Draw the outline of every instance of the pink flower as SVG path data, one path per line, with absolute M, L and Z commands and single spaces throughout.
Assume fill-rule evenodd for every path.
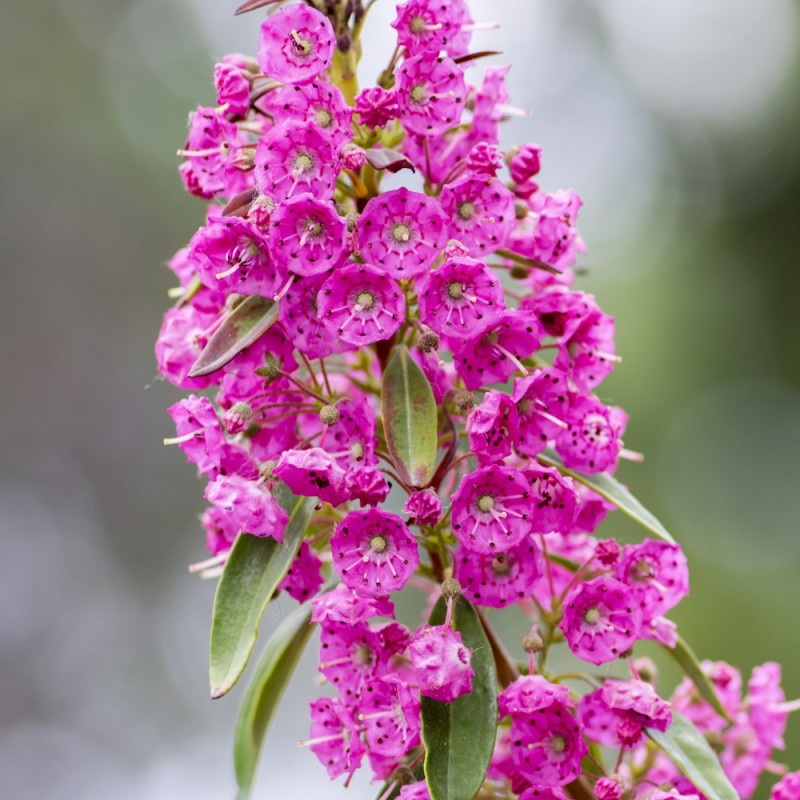
M 460 632 L 454 630 L 448 625 L 435 626 L 425 625 L 417 630 L 409 643 L 408 650 L 419 686 L 421 694 L 441 702 L 449 703 L 461 695 L 472 691 L 472 680 L 475 674 L 471 665 L 472 651 L 463 644 Z
M 569 796 L 561 789 L 556 786 L 530 786 L 520 793 L 518 800 L 569 800 Z
M 482 401 L 469 415 L 466 426 L 470 450 L 476 454 L 481 465 L 500 462 L 511 453 L 511 448 L 518 436 L 518 412 L 510 396 L 502 392 L 487 391 Z
M 625 787 L 619 777 L 612 776 L 610 777 L 603 777 L 598 780 L 595 785 L 595 793 L 597 800 L 621 800 Z
M 534 370 L 529 377 L 516 380 L 512 397 L 517 406 L 519 417 L 519 440 L 517 446 L 520 452 L 529 457 L 534 457 L 544 450 L 548 443 L 566 429 L 565 419 L 568 415 L 572 396 L 566 375 L 562 371 L 552 368 Z
M 372 466 L 361 465 L 348 468 L 345 480 L 346 489 L 351 499 L 358 499 L 361 506 L 375 506 L 385 501 L 389 494 L 390 488 L 382 472 Z
M 346 585 L 353 589 L 366 594 L 383 594 L 400 589 L 415 570 L 419 563 L 417 543 L 402 520 L 395 515 L 376 508 L 361 511 L 352 511 L 337 525 L 330 541 L 334 567 Z
M 498 279 L 486 265 L 470 259 L 452 259 L 431 273 L 426 286 L 419 294 L 419 308 L 421 320 L 437 333 L 460 340 L 470 339 L 481 334 L 498 321 L 505 309 L 503 290 Z
M 210 338 L 208 331 L 217 320 L 219 314 L 204 312 L 191 305 L 171 309 L 165 313 L 161 329 L 155 347 L 156 358 L 159 372 L 174 385 L 187 390 L 201 390 L 219 381 L 220 377 L 219 372 L 203 377 L 189 379 L 188 374 Z
M 431 800 L 426 781 L 422 780 L 414 783 L 404 785 L 400 789 L 399 796 L 400 800 Z M 780 800 L 788 800 L 788 798 L 780 798 Z
M 570 408 L 566 420 L 567 428 L 560 432 L 556 440 L 556 449 L 568 468 L 591 474 L 605 471 L 612 472 L 616 469 L 619 453 L 622 448 L 621 438 L 627 422 L 627 415 L 619 408 L 604 406 L 597 398 L 581 396 L 577 398 Z
M 329 140 L 334 150 L 340 147 L 352 138 L 351 122 L 353 113 L 347 104 L 341 92 L 337 87 L 322 81 L 316 81 L 303 85 L 289 85 L 269 93 L 262 102 L 263 107 L 272 114 L 277 125 L 286 121 L 304 122 L 312 122 Z
M 348 495 L 345 486 L 345 472 L 328 453 L 317 447 L 304 450 L 288 450 L 282 453 L 274 471 L 274 475 L 284 481 L 294 493 L 302 496 L 317 497 L 335 506 L 347 501 Z
M 338 623 L 351 626 L 355 626 L 366 621 L 375 616 L 394 617 L 394 607 L 388 596 L 376 596 L 359 594 L 343 584 L 339 584 L 332 590 L 312 600 L 312 622 L 316 622 L 329 625 Z
M 533 714 L 548 708 L 554 705 L 566 708 L 575 708 L 575 703 L 567 686 L 560 684 L 553 684 L 540 675 L 526 675 L 518 678 L 501 692 L 498 698 L 498 714 L 500 719 L 508 716 Z
M 783 776 L 773 787 L 770 796 L 770 800 L 800 800 L 800 772 L 793 772 Z
M 302 276 L 313 276 L 325 273 L 337 266 L 346 258 L 346 223 L 338 215 L 332 203 L 318 200 L 311 194 L 302 193 L 280 203 L 271 216 L 268 237 L 270 252 L 275 262 L 284 269 Z
M 365 88 L 356 96 L 354 112 L 359 115 L 360 123 L 371 128 L 382 128 L 399 115 L 399 108 L 395 92 L 376 86 Z
M 488 180 L 495 177 L 502 167 L 503 162 L 501 151 L 493 144 L 485 142 L 480 142 L 472 148 L 467 157 L 466 164 L 466 170 L 468 175 Z
M 221 476 L 206 486 L 205 496 L 207 500 L 227 513 L 231 524 L 241 532 L 263 537 L 271 537 L 281 543 L 288 520 L 288 514 L 274 499 L 263 484 L 234 475 L 235 476 Z
M 463 546 L 458 548 L 455 555 L 455 574 L 462 586 L 464 595 L 473 603 L 496 608 L 502 608 L 530 597 L 534 588 L 544 575 L 544 564 L 541 552 L 533 539 L 529 539 L 503 552 L 499 552 L 493 555 L 482 554 Z
M 651 684 L 640 680 L 607 680 L 601 690 L 603 699 L 610 709 L 620 716 L 631 720 L 637 723 L 642 727 L 646 727 L 665 732 L 672 722 L 672 715 L 669 703 L 661 699 L 657 694 Z
M 540 466 L 533 461 L 533 465 L 522 471 L 530 484 L 531 497 L 533 501 L 533 510 L 531 516 L 531 522 L 535 531 L 543 533 L 570 533 L 576 516 L 578 499 L 574 483 L 571 478 L 564 477 L 554 468 Z
M 521 362 L 532 355 L 540 346 L 540 329 L 538 321 L 534 315 L 514 309 L 505 311 L 495 324 L 478 336 L 463 343 L 454 350 L 454 363 L 467 388 L 474 391 L 482 386 L 505 382 L 512 375 L 517 372 L 527 374 L 527 370 Z
M 631 589 L 613 578 L 596 578 L 571 588 L 564 601 L 564 615 L 559 627 L 565 635 L 571 651 L 578 657 L 597 665 L 616 659 L 631 647 L 640 635 L 641 623 L 641 613 Z
M 435 492 L 431 489 L 411 493 L 404 506 L 403 510 L 408 516 L 410 524 L 426 526 L 433 526 L 439 521 L 442 511 L 442 505 L 441 501 Z
M 214 76 L 214 82 L 217 95 L 217 101 L 220 106 L 226 106 L 226 112 L 235 116 L 244 117 L 248 112 L 250 105 L 250 83 L 247 73 L 238 64 L 223 60 L 223 62 L 215 65 Z
M 685 716 L 702 732 L 711 731 L 720 732 L 727 724 L 699 694 L 693 682 L 687 677 L 676 688 L 671 699 L 673 708 Z M 742 701 L 741 693 L 742 687 L 741 674 L 737 669 L 722 661 L 716 662 L 705 660 L 701 662 L 702 671 L 708 676 L 721 703 L 732 718 L 740 709 Z
M 512 181 L 523 187 L 530 186 L 532 180 L 539 172 L 541 168 L 541 147 L 534 144 L 525 144 L 511 150 L 507 157 L 507 161 Z M 527 196 L 532 192 L 528 192 L 523 195 Z
M 284 84 L 300 84 L 309 82 L 331 65 L 336 40 L 332 26 L 327 17 L 318 11 L 303 4 L 294 4 L 285 7 L 267 19 L 261 26 L 258 55 L 258 63 L 265 74 Z
M 212 506 L 205 510 L 202 517 L 202 523 L 206 533 L 206 547 L 213 556 L 229 551 L 233 544 L 239 532 L 238 527 L 227 513 L 219 508 Z
M 278 201 L 306 192 L 320 199 L 332 198 L 338 171 L 329 139 L 315 123 L 288 121 L 274 127 L 259 139 L 255 156 L 255 172 L 261 192 Z
M 402 323 L 405 312 L 405 298 L 397 283 L 385 274 L 367 265 L 355 265 L 337 269 L 321 287 L 317 299 L 318 315 L 330 333 L 348 343 L 361 346 L 390 338 Z
M 456 239 L 468 248 L 471 255 L 482 257 L 504 246 L 516 223 L 514 195 L 496 178 L 467 177 L 454 183 L 446 184 L 441 195 L 441 203 L 449 218 L 450 237 Z
M 310 706 L 312 720 L 309 740 L 303 743 L 309 746 L 325 768 L 330 778 L 334 779 L 344 774 L 351 774 L 359 767 L 366 749 L 360 738 L 360 732 L 351 712 L 337 699 L 321 698 L 312 702 Z
M 323 578 L 321 573 L 322 563 L 307 541 L 303 541 L 286 575 L 279 585 L 279 589 L 286 592 L 297 601 L 301 603 L 316 595 L 323 583 Z
M 372 198 L 365 207 L 358 224 L 360 253 L 367 262 L 386 271 L 393 278 L 408 278 L 427 271 L 446 243 L 446 217 L 439 203 L 435 198 L 400 188 Z
M 367 690 L 363 694 L 358 705 L 358 718 L 364 728 L 365 737 L 371 753 L 391 758 L 400 758 L 419 743 L 419 733 L 421 726 L 419 711 L 419 701 L 417 696 L 403 680 L 392 676 L 388 676 L 371 681 Z
M 406 48 L 408 54 L 414 56 L 425 53 L 436 56 L 443 50 L 447 51 L 451 42 L 461 31 L 465 15 L 465 8 L 453 3 L 444 3 L 439 0 L 408 0 L 397 6 L 397 17 L 391 24 L 398 33 L 398 44 Z
M 464 546 L 479 553 L 487 555 L 506 551 L 521 543 L 531 531 L 529 519 L 533 504 L 530 494 L 529 484 L 522 473 L 510 467 L 492 466 L 479 469 L 463 477 L 458 489 L 452 496 L 452 525 L 455 536 Z
M 441 55 L 436 57 L 420 55 L 405 59 L 396 71 L 396 95 L 400 110 L 400 117 L 407 131 L 422 135 L 435 135 L 443 133 L 448 129 L 459 124 L 466 100 L 466 89 L 463 70 L 449 58 Z

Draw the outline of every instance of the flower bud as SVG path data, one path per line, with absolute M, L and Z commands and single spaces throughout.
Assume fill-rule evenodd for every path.
M 455 599 L 462 594 L 462 588 L 460 583 L 454 578 L 448 578 L 442 583 L 441 590 L 442 595 L 446 600 Z
M 455 259 L 468 257 L 470 253 L 469 249 L 459 241 L 455 239 L 450 239 L 445 247 L 444 254 L 446 259 Z
M 522 638 L 522 647 L 525 652 L 529 654 L 535 654 L 540 652 L 544 649 L 544 644 L 538 625 L 533 625 L 529 633 Z
M 512 278 L 519 280 L 525 280 L 530 276 L 531 270 L 527 267 L 520 265 L 515 265 L 510 269 L 509 273 Z
M 429 353 L 438 350 L 440 343 L 440 337 L 436 334 L 432 332 L 425 332 L 420 338 L 418 346 L 421 351 L 425 353 Z
M 471 392 L 463 391 L 458 391 L 453 400 L 454 409 L 458 415 L 465 416 L 475 407 L 475 400 L 474 396 Z
M 345 169 L 355 172 L 359 171 L 366 163 L 366 153 L 364 149 L 351 142 L 344 145 L 340 154 L 340 161 Z
M 530 213 L 530 208 L 527 203 L 520 200 L 516 200 L 514 205 L 515 209 L 515 216 L 517 220 L 522 220 L 526 218 Z
M 323 406 L 319 413 L 320 421 L 325 425 L 334 425 L 339 419 L 339 410 L 333 405 L 328 404 Z
M 226 412 L 223 418 L 223 426 L 227 433 L 232 435 L 244 432 L 248 428 L 253 416 L 253 412 L 248 404 L 241 402 L 237 402 Z

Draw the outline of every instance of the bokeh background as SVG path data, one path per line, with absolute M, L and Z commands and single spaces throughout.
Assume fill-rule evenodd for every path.
M 163 263 L 202 222 L 202 205 L 184 195 L 175 169 L 190 107 L 212 101 L 212 61 L 229 51 L 254 51 L 259 15 L 232 16 L 235 0 L 54 0 L 4 4 L 0 13 L 0 259 L 0 361 L 2 372 L 0 443 L 0 784 L 4 798 L 224 799 L 234 795 L 230 748 L 238 697 L 208 700 L 205 653 L 213 587 L 188 575 L 185 565 L 202 557 L 202 488 L 179 452 L 160 445 L 171 429 L 165 409 L 180 393 L 155 379 L 152 347 L 171 282 Z M 577 188 L 585 202 L 579 225 L 590 247 L 581 284 L 616 318 L 622 363 L 602 394 L 632 415 L 626 445 L 647 454 L 644 464 L 623 466 L 620 475 L 680 539 L 690 559 L 693 592 L 672 615 L 699 653 L 749 668 L 768 659 L 784 663 L 787 696 L 800 696 L 800 353 L 798 239 L 800 208 L 800 72 L 797 5 L 784 0 L 471 0 L 477 21 L 501 21 L 502 31 L 475 35 L 475 49 L 502 49 L 495 63 L 514 62 L 509 80 L 515 103 L 534 112 L 507 125 L 506 141 L 535 141 L 544 146 L 544 188 Z M 255 796 L 375 797 L 376 789 L 358 778 L 348 792 L 328 780 L 313 756 L 294 746 L 307 732 L 307 701 L 315 691 L 312 646 L 267 746 Z M 392 0 L 378 0 L 368 30 L 361 74 L 371 80 L 389 58 Z M 800 720 L 791 720 L 784 761 L 800 770 Z M 639 537 L 617 513 L 604 532 Z M 662 677 L 668 688 L 677 676 L 666 665 Z

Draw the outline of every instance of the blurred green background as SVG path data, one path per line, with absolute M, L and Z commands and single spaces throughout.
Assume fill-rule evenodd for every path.
M 255 51 L 258 15 L 233 18 L 234 0 L 57 0 L 47 3 L 5 3 L 0 13 L 2 313 L 3 421 L 0 442 L 0 528 L 4 537 L 0 589 L 0 768 L 5 796 L 19 798 L 221 798 L 234 794 L 229 748 L 238 699 L 207 700 L 206 641 L 213 587 L 188 576 L 186 564 L 202 557 L 202 488 L 179 452 L 161 447 L 171 428 L 164 408 L 181 394 L 156 380 L 152 348 L 171 281 L 163 263 L 203 221 L 202 204 L 184 195 L 175 169 L 191 106 L 212 101 L 212 61 L 230 51 Z M 800 276 L 797 261 L 800 202 L 798 8 L 789 0 L 558 0 L 472 0 L 477 21 L 500 20 L 502 31 L 475 35 L 475 49 L 499 49 L 514 66 L 509 78 L 514 103 L 534 112 L 509 124 L 505 141 L 535 141 L 544 146 L 544 188 L 574 187 L 586 201 L 579 224 L 589 247 L 582 283 L 616 319 L 622 364 L 602 388 L 603 399 L 623 405 L 632 416 L 625 445 L 647 455 L 642 465 L 624 465 L 619 475 L 682 541 L 691 565 L 692 593 L 672 615 L 700 655 L 730 661 L 745 670 L 768 659 L 783 662 L 787 697 L 800 696 L 800 465 Z M 345 796 L 310 755 L 293 746 L 307 731 L 306 702 L 315 690 L 311 654 L 281 712 L 280 734 L 271 736 L 257 796 Z M 375 76 L 388 59 L 391 0 L 378 0 L 365 45 L 363 76 Z M 800 720 L 790 720 L 787 751 L 776 758 L 800 770 Z M 603 532 L 640 536 L 615 514 Z M 375 790 L 357 779 L 349 797 L 372 797 Z

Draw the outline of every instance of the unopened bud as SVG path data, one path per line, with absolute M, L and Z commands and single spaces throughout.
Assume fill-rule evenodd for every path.
M 223 426 L 227 433 L 233 435 L 246 431 L 253 417 L 253 412 L 249 405 L 242 402 L 238 402 L 231 407 L 225 414 L 223 418 Z
M 403 786 L 415 783 L 417 779 L 412 770 L 407 765 L 400 765 L 392 772 L 390 780 L 398 785 Z
M 277 204 L 269 197 L 265 195 L 259 195 L 254 198 L 248 212 L 248 217 L 255 225 L 264 226 L 268 225 L 271 216 Z
M 538 626 L 534 625 L 531 629 L 529 633 L 522 638 L 522 647 L 525 652 L 531 654 L 535 654 L 541 652 L 545 646 Z
M 357 172 L 367 163 L 366 150 L 351 142 L 343 146 L 340 155 L 340 159 L 344 168 L 353 172 Z
M 460 583 L 454 578 L 446 578 L 441 585 L 441 592 L 443 597 L 447 600 L 458 598 L 462 593 L 462 588 Z
M 339 419 L 339 411 L 334 405 L 324 405 L 320 411 L 319 414 L 320 421 L 325 425 L 334 425 Z
M 444 254 L 446 259 L 464 258 L 470 255 L 470 249 L 456 239 L 450 239 L 445 247 Z
M 520 200 L 515 200 L 515 215 L 517 220 L 521 220 L 526 218 L 530 213 L 530 208 L 527 203 Z
M 345 219 L 346 223 L 348 232 L 352 233 L 356 229 L 358 220 L 357 214 L 351 212 L 346 214 Z
M 649 657 L 641 657 L 633 661 L 633 666 L 640 679 L 645 682 L 655 685 L 657 681 L 658 674 L 656 665 Z
M 510 270 L 510 276 L 515 279 L 520 280 L 524 280 L 529 277 L 531 272 L 530 268 L 520 265 L 514 265 Z
M 430 332 L 426 332 L 421 335 L 419 342 L 419 349 L 425 353 L 429 353 L 438 350 L 440 343 L 440 338 L 436 333 Z
M 454 407 L 457 414 L 463 416 L 468 414 L 475 407 L 475 400 L 473 395 L 471 392 L 463 391 L 458 391 L 453 400 Z

